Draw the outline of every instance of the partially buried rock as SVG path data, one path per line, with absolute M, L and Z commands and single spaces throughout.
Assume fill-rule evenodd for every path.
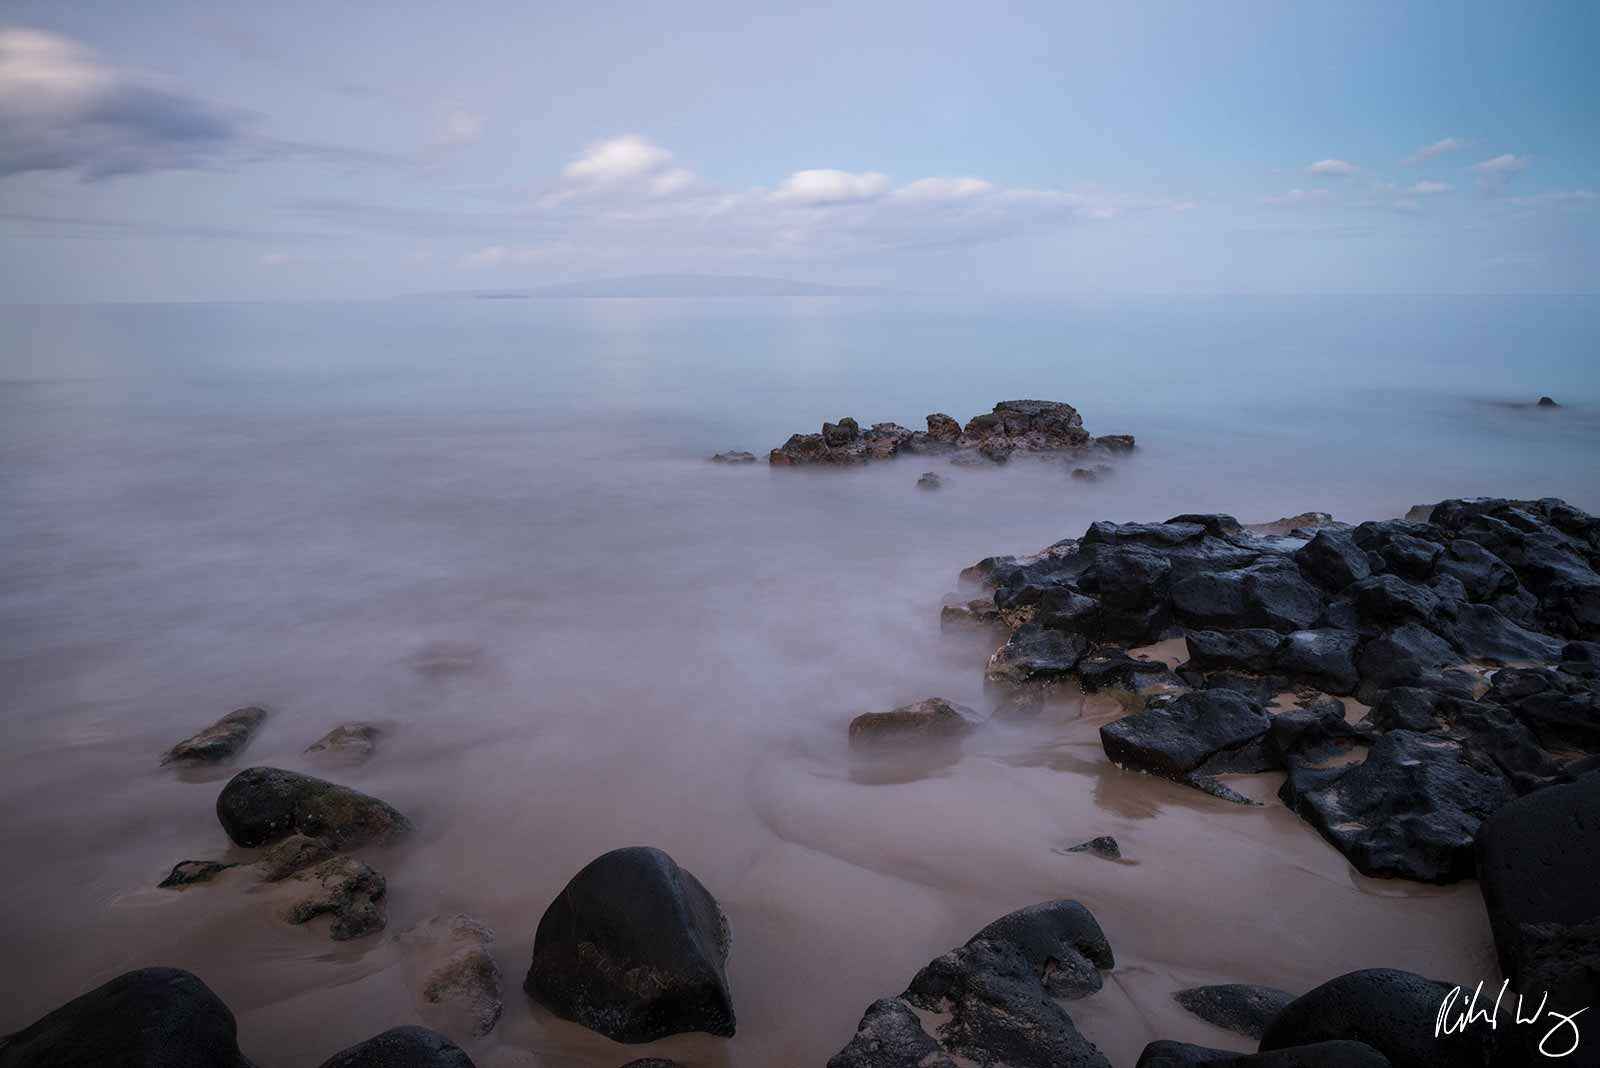
M 332 849 L 325 840 L 301 834 L 295 834 L 281 840 L 265 850 L 257 866 L 262 882 L 279 882 L 315 864 L 321 863 L 334 855 Z
M 1114 836 L 1099 836 L 1088 841 L 1067 848 L 1062 852 L 1069 853 L 1089 853 L 1108 859 L 1121 859 L 1120 845 Z
M 301 774 L 268 767 L 254 767 L 238 773 L 224 788 L 217 801 L 217 815 L 229 837 L 240 846 L 257 847 L 295 833 L 324 838 L 337 848 L 392 842 L 411 830 L 408 818 L 384 802 L 346 787 Z
M 250 1068 L 238 1047 L 235 1018 L 229 1009 L 197 976 L 179 969 L 152 967 L 126 973 L 63 1005 L 22 1030 L 0 1038 L 0 1068 Z
M 414 955 L 411 971 L 418 994 L 428 1011 L 439 1014 L 446 1029 L 481 1037 L 492 1032 L 503 1011 L 501 974 L 491 950 L 495 937 L 492 930 L 472 917 L 458 914 L 432 917 L 403 934 L 400 939 Z
M 713 454 L 710 458 L 711 462 L 727 464 L 753 464 L 756 460 L 755 455 L 747 451 L 730 451 Z
M 217 763 L 230 759 L 243 749 L 267 715 L 264 709 L 252 706 L 234 710 L 206 728 L 178 743 L 162 757 L 162 763 L 193 764 L 206 764 Z
M 1261 1041 L 1261 1052 L 1290 1049 L 1315 1043 L 1340 1040 L 1364 1042 L 1401 1068 L 1485 1068 L 1493 1063 L 1489 1027 L 1469 1027 L 1465 1033 L 1435 1034 L 1441 1009 L 1453 985 L 1394 969 L 1372 969 L 1344 974 L 1325 983 L 1291 1002 L 1273 1019 Z
M 538 926 L 525 989 L 558 1016 L 575 1021 L 619 1042 L 646 1042 L 681 1032 L 700 1031 L 726 1037 L 734 1035 L 735 1017 L 726 972 L 731 936 L 726 917 L 713 896 L 698 880 L 660 849 L 632 847 L 607 852 L 580 871 L 547 909 Z
M 298 926 L 322 915 L 332 915 L 331 937 L 338 942 L 353 939 L 382 930 L 386 924 L 386 885 L 384 877 L 362 861 L 340 855 L 293 875 L 295 882 L 305 884 L 305 893 L 285 910 L 285 920 Z
M 927 490 L 932 490 L 941 488 L 943 484 L 942 478 L 936 472 L 924 472 L 917 480 L 917 487 Z
M 474 1068 L 473 1063 L 465 1052 L 443 1035 L 419 1026 L 404 1026 L 391 1029 L 337 1053 L 323 1063 L 319 1068 Z
M 1341 1040 L 1315 1043 L 1276 1051 L 1247 1054 L 1164 1040 L 1150 1043 L 1145 1048 L 1134 1068 L 1392 1068 L 1405 1062 L 1393 1062 L 1365 1043 Z
M 192 861 L 186 860 L 175 865 L 169 875 L 158 884 L 158 888 L 173 888 L 209 882 L 222 872 L 237 866 L 237 864 L 211 861 Z
M 1174 993 L 1175 1000 L 1188 1011 L 1217 1026 L 1258 1040 L 1279 1013 L 1294 999 L 1295 995 L 1275 988 L 1242 984 L 1222 984 L 1189 988 Z
M 306 749 L 304 753 L 319 755 L 333 762 L 349 765 L 364 763 L 374 752 L 382 731 L 377 725 L 367 722 L 351 722 L 336 727 Z
M 965 736 L 981 723 L 980 717 L 970 708 L 939 698 L 928 698 L 884 712 L 870 712 L 854 717 L 849 726 L 849 739 L 854 747 L 906 741 L 949 741 Z

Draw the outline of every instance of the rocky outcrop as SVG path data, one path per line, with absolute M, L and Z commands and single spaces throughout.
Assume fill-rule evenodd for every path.
M 932 961 L 914 977 L 904 994 L 872 1003 L 849 1043 L 829 1063 L 829 1068 L 950 1068 L 962 1063 L 1003 1064 L 1020 1068 L 1109 1068 L 1109 1063 L 1094 1045 L 1081 1035 L 1057 999 L 1085 997 L 1101 987 L 1100 970 L 1114 967 L 1113 953 L 1094 917 L 1077 901 L 1054 901 L 1019 910 L 989 924 L 964 945 Z M 942 1019 L 929 1035 L 918 1010 Z
M 688 1030 L 731 1037 L 736 1024 L 726 970 L 731 937 L 726 917 L 710 891 L 665 853 L 649 847 L 630 847 L 606 853 L 577 873 L 546 911 L 539 924 L 524 989 L 553 1012 L 620 1042 L 646 1042 Z
M 283 913 L 288 923 L 299 925 L 325 915 L 331 917 L 330 935 L 334 941 L 346 941 L 381 931 L 387 925 L 386 882 L 383 876 L 361 860 L 339 855 L 291 875 L 297 896 Z
M 236 1021 L 230 1009 L 196 976 L 180 969 L 153 967 L 128 972 L 78 997 L 21 1030 L 0 1039 L 0 1068 L 250 1068 L 237 1045 Z
M 324 839 L 339 849 L 394 841 L 411 831 L 411 824 L 404 815 L 383 801 L 334 783 L 293 772 L 267 767 L 254 767 L 238 773 L 224 788 L 217 801 L 217 815 L 224 829 L 236 845 L 254 848 L 297 833 Z
M 981 724 L 981 718 L 970 708 L 939 698 L 929 698 L 884 712 L 870 712 L 854 717 L 848 726 L 851 746 L 871 747 L 885 744 L 924 741 L 949 741 L 961 738 Z
M 769 463 L 779 466 L 815 464 L 852 465 L 902 454 L 947 455 L 956 463 L 1003 463 L 1015 453 L 1048 454 L 1065 453 L 1116 456 L 1132 452 L 1136 445 L 1132 435 L 1107 435 L 1094 438 L 1083 429 L 1081 415 L 1069 404 L 1028 399 L 997 403 L 992 411 L 972 418 L 964 427 L 946 413 L 933 413 L 926 417 L 926 430 L 913 431 L 894 423 L 876 423 L 864 431 L 852 417 L 823 423 L 819 434 L 795 434 L 769 454 Z
M 1242 984 L 1221 984 L 1184 989 L 1176 992 L 1173 997 L 1183 1008 L 1217 1026 L 1255 1039 L 1261 1038 L 1268 1026 L 1287 1005 L 1294 1000 L 1294 995 L 1275 988 Z
M 337 1053 L 323 1063 L 319 1068 L 474 1068 L 473 1062 L 465 1052 L 443 1035 L 419 1026 L 404 1026 L 391 1029 Z
M 1600 521 L 1558 500 L 1451 500 L 1411 510 L 1407 518 L 1344 526 L 1317 512 L 1249 528 L 1226 515 L 1180 515 L 1161 523 L 1100 523 L 1031 557 L 991 557 L 962 572 L 962 582 L 990 592 L 944 608 L 943 624 L 1003 628 L 1009 634 L 990 660 L 985 680 L 1004 691 L 1071 679 L 1087 691 L 1115 690 L 1131 714 L 1101 728 L 1103 746 L 1112 761 L 1242 801 L 1224 781 L 1233 772 L 1283 770 L 1289 774 L 1280 796 L 1366 874 L 1445 882 L 1472 876 L 1474 836 L 1485 818 L 1514 799 L 1600 767 Z M 1174 670 L 1129 655 L 1130 648 L 1182 636 L 1189 658 Z M 1363 724 L 1346 723 L 1344 706 L 1325 695 L 1353 697 L 1373 707 Z M 1294 694 L 1298 708 L 1278 710 L 1284 693 Z
M 711 462 L 725 464 L 752 464 L 756 462 L 756 456 L 748 451 L 740 451 L 736 450 L 713 454 L 709 459 Z
M 174 745 L 162 758 L 162 764 L 174 763 L 182 765 L 213 764 L 224 762 L 236 756 L 246 745 L 267 716 L 265 709 L 251 706 L 234 710 L 207 727 Z

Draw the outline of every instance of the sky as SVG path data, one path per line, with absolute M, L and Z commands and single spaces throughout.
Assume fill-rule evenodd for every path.
M 984 5 L 546 2 L 230 3 L 213 0 L 0 0 L 0 302 L 366 299 L 427 292 L 512 288 L 654 273 L 756 275 L 927 292 L 978 293 L 1600 292 L 1600 3 L 1129 2 Z

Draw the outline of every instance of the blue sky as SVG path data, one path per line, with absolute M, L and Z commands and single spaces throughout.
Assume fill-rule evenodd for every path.
M 1469 292 L 1600 291 L 1600 4 L 1189 3 L 953 5 L 500 3 L 353 5 L 12 1 L 0 13 L 0 301 L 360 298 L 664 272 L 754 274 L 925 290 L 994 293 L 1167 292 Z

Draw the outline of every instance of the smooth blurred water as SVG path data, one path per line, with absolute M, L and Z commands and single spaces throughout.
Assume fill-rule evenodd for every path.
M 676 1038 L 661 1047 L 707 1063 L 816 1063 L 845 1043 L 862 1008 L 1001 911 L 1069 892 L 1095 907 L 1126 964 L 1120 989 L 1073 1013 L 1108 1050 L 1135 1052 L 1149 1037 L 1230 1040 L 1170 1010 L 1170 989 L 1196 977 L 1305 987 L 1347 966 L 1390 964 L 1454 975 L 1494 964 L 1473 894 L 1406 893 L 1362 879 L 1283 809 L 1242 811 L 1104 766 L 1091 728 L 1067 719 L 989 731 L 954 768 L 897 786 L 853 781 L 841 737 L 850 714 L 937 694 L 982 706 L 982 649 L 952 649 L 938 637 L 938 604 L 962 566 L 991 553 L 1031 551 L 1102 519 L 1155 520 L 1186 511 L 1226 511 L 1253 522 L 1318 508 L 1355 522 L 1453 495 L 1556 496 L 1600 508 L 1600 298 L 1326 297 L 978 303 L 848 298 L 6 308 L 0 363 L 0 805 L 0 849 L 12 870 L 1 896 L 0 1033 L 125 968 L 158 961 L 194 967 L 239 1010 L 246 1050 L 266 1065 L 304 1063 L 415 1015 L 390 936 L 332 950 L 322 934 L 286 927 L 238 888 L 151 889 L 177 859 L 232 855 L 211 811 L 220 777 L 181 778 L 156 764 L 166 746 L 239 704 L 266 704 L 273 716 L 244 759 L 304 768 L 303 748 L 339 721 L 372 718 L 390 731 L 373 763 L 337 775 L 413 813 L 422 832 L 411 850 L 371 858 L 391 879 L 391 932 L 444 908 L 476 912 L 500 930 L 509 1006 L 495 1043 L 473 1050 L 478 1063 L 617 1063 L 630 1057 L 533 1008 L 517 990 L 537 916 L 570 875 L 605 848 L 644 841 L 666 847 L 714 890 L 731 913 L 740 1037 L 725 1045 Z M 719 449 L 765 450 L 840 415 L 918 427 L 933 410 L 965 419 L 1015 396 L 1071 401 L 1094 433 L 1135 433 L 1141 448 L 1106 482 L 1075 483 L 1059 463 L 976 471 L 916 457 L 844 472 L 719 467 L 702 458 Z M 1051 847 L 1113 830 L 1142 868 L 1058 856 Z M 459 673 L 419 672 L 415 655 L 442 642 L 465 652 Z M 1294 909 L 1230 894 L 1241 879 Z M 937 494 L 913 486 L 929 467 L 948 476 Z M 1316 910 L 1340 923 L 1289 923 Z

